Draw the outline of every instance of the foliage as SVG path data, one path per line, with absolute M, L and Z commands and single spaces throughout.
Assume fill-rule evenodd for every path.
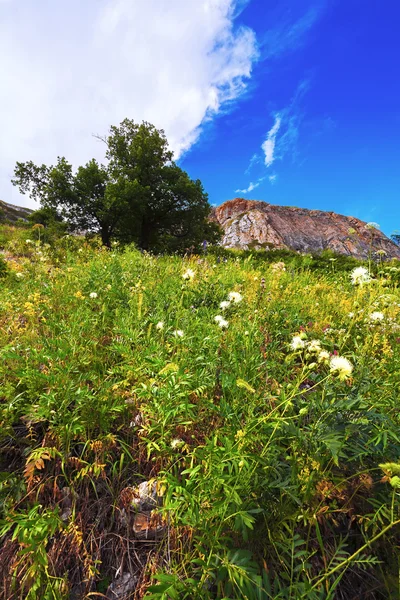
M 219 254 L 219 248 L 199 257 L 157 256 L 116 245 L 108 252 L 94 240 L 68 236 L 47 242 L 17 237 L 7 243 L 9 273 L 1 280 L 0 326 L 0 599 L 26 598 L 87 598 L 105 595 L 109 585 L 129 573 L 136 583 L 124 598 L 183 599 L 353 599 L 355 589 L 361 598 L 399 598 L 398 562 L 400 443 L 399 432 L 400 306 L 396 264 L 376 265 L 372 282 L 353 287 L 348 270 L 351 265 L 324 255 L 317 260 L 281 252 Z M 160 511 L 166 525 L 165 535 L 153 540 L 133 539 L 131 492 L 140 482 L 154 478 L 163 490 Z M 331 357 L 346 357 L 354 370 L 341 376 L 330 368 Z M 229 326 L 222 328 L 214 317 L 223 315 Z
M 72 165 L 63 157 L 59 157 L 55 166 L 36 165 L 31 161 L 17 163 L 13 182 L 23 194 L 28 194 L 43 205 L 39 217 L 48 219 L 53 214 L 53 228 L 59 214 L 75 230 L 99 233 L 104 244 L 110 248 L 112 237 L 127 242 L 135 242 L 143 249 L 157 251 L 183 251 L 193 246 L 197 250 L 204 239 L 214 243 L 220 236 L 219 228 L 208 220 L 210 209 L 206 194 L 199 180 L 194 181 L 172 161 L 173 154 L 169 149 L 164 132 L 145 122 L 139 125 L 126 118 L 119 126 L 112 126 L 108 135 L 103 140 L 107 147 L 106 155 L 107 165 L 102 165 L 93 159 L 73 172 Z
M 7 264 L 4 258 L 0 255 L 0 278 L 5 277 L 5 276 L 8 272 L 8 269 Z

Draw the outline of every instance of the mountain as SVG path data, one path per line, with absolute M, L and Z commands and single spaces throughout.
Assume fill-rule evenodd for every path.
M 26 208 L 10 204 L 0 200 L 0 222 L 3 221 L 15 222 L 19 219 L 26 221 L 33 210 Z
M 336 253 L 349 255 L 359 258 L 367 258 L 371 253 L 384 251 L 388 258 L 400 258 L 400 247 L 372 225 L 355 218 L 318 210 L 312 210 L 294 207 L 273 205 L 265 202 L 235 198 L 213 209 L 212 219 L 219 223 L 224 232 L 222 245 L 227 248 L 257 249 L 282 248 L 289 248 L 300 252 L 313 253 L 329 249 Z

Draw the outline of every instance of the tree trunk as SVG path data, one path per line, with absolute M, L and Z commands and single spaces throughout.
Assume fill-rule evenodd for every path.
M 151 237 L 151 226 L 149 222 L 144 219 L 142 221 L 142 226 L 140 234 L 140 248 L 147 251 L 149 250 Z
M 111 248 L 111 233 L 110 228 L 106 227 L 102 227 L 101 230 L 101 234 L 102 244 L 108 248 Z

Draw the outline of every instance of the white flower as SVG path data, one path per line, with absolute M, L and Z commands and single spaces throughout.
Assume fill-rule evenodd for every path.
M 25 275 L 21 272 L 17 272 L 16 275 L 16 276 L 18 279 L 22 279 L 24 276 Z
M 369 315 L 369 320 L 372 322 L 376 322 L 384 320 L 384 316 L 382 312 L 375 311 Z
M 299 336 L 294 336 L 290 345 L 291 349 L 295 351 L 298 350 L 302 349 L 305 347 L 305 343 L 303 339 Z
M 159 330 L 163 330 L 164 326 L 164 323 L 161 321 L 159 321 L 156 325 L 156 329 Z
M 348 378 L 351 374 L 353 370 L 353 366 L 347 358 L 339 356 L 333 356 L 330 360 L 330 369 L 331 373 L 338 375 L 340 380 L 344 380 Z
M 31 244 L 32 242 L 32 240 L 28 239 L 25 240 L 26 244 Z
M 175 330 L 172 332 L 172 336 L 173 335 L 178 338 L 178 337 L 181 338 L 184 336 L 184 332 L 181 330 Z
M 308 342 L 307 347 L 308 351 L 311 352 L 317 352 L 317 353 L 321 351 L 321 342 L 318 340 L 315 339 Z
M 182 275 L 183 279 L 188 280 L 194 279 L 195 273 L 192 269 L 187 269 L 187 271 Z
M 328 361 L 330 357 L 330 355 L 327 351 L 323 350 L 318 354 L 318 362 L 321 362 Z
M 229 300 L 235 303 L 237 303 L 241 302 L 243 298 L 241 294 L 237 292 L 230 292 L 228 295 Z
M 80 253 L 84 250 L 81 248 L 80 248 L 78 249 L 78 253 Z
M 364 267 L 360 266 L 353 269 L 350 276 L 351 276 L 352 283 L 355 285 L 361 285 L 365 283 L 367 283 L 371 281 L 371 277 L 369 271 Z
M 227 328 L 229 324 L 221 315 L 216 315 L 218 316 L 215 316 L 214 320 L 222 329 Z
M 350 312 L 348 315 L 348 317 L 352 319 L 354 316 L 354 312 Z
M 223 310 L 227 309 L 230 305 L 231 304 L 230 301 L 222 301 L 219 306 Z
M 174 449 L 178 448 L 184 444 L 184 442 L 182 439 L 176 438 L 171 441 L 171 448 Z
M 92 292 L 89 294 L 90 298 L 94 299 L 97 298 L 98 294 L 96 292 Z
M 245 336 L 248 336 L 249 335 L 249 331 L 247 329 L 244 333 Z

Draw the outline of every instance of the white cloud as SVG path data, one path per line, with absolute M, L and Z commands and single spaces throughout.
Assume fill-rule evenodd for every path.
M 264 161 L 266 166 L 269 167 L 271 166 L 275 159 L 274 154 L 276 141 L 276 137 L 280 128 L 282 119 L 278 112 L 275 116 L 275 121 L 273 126 L 268 133 L 266 139 L 262 145 L 262 149 L 264 153 L 265 157 Z
M 245 194 L 249 193 L 258 187 L 264 181 L 265 177 L 260 177 L 254 184 L 252 181 L 246 189 L 239 189 L 235 190 L 235 193 L 240 193 Z
M 278 176 L 276 175 L 278 174 L 273 174 L 268 177 L 268 178 L 271 184 L 274 184 L 276 181 Z
M 105 149 L 91 134 L 105 134 L 111 124 L 118 124 L 125 116 L 136 121 L 147 120 L 164 129 L 177 158 L 194 144 L 200 135 L 202 124 L 230 106 L 243 92 L 257 56 L 257 45 L 254 31 L 245 27 L 234 27 L 235 12 L 244 6 L 244 0 L 147 0 L 143 2 L 128 0 L 61 0 L 57 2 L 22 0 L 4 3 L 0 1 L 0 80 L 3 86 L 0 101 L 0 198 L 10 202 L 33 206 L 10 185 L 15 162 L 32 159 L 36 162 L 53 163 L 58 155 L 64 155 L 76 166 L 94 157 L 102 159 Z

